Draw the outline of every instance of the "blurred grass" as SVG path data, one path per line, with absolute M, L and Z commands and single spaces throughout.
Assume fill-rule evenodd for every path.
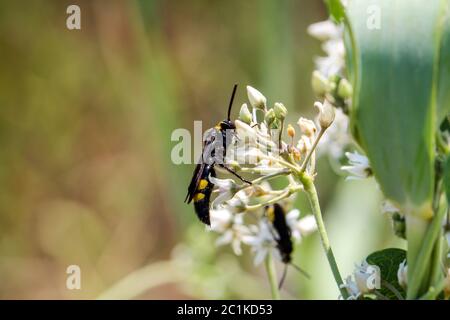
M 140 298 L 234 298 L 269 297 L 265 274 L 252 267 L 248 252 L 239 261 L 231 256 L 228 249 L 217 249 L 212 245 L 214 236 L 199 226 L 192 208 L 182 203 L 193 166 L 174 166 L 170 160 L 171 130 L 181 127 L 193 130 L 193 120 L 203 120 L 204 130 L 223 118 L 232 84 L 241 83 L 234 112 L 246 98 L 244 86 L 249 83 L 266 94 L 270 102 L 283 101 L 290 111 L 289 120 L 294 124 L 300 114 L 312 115 L 313 98 L 309 82 L 314 55 L 321 54 L 319 44 L 306 34 L 306 25 L 326 18 L 326 10 L 320 1 L 224 1 L 216 2 L 195 0 L 180 2 L 156 1 L 77 1 L 82 13 L 82 31 L 70 31 L 65 28 L 66 11 L 69 1 L 9 1 L 0 2 L 0 229 L 0 298 L 93 298 L 136 269 L 170 258 L 172 250 L 179 242 L 186 257 L 196 257 L 191 276 L 182 283 L 162 285 L 142 294 Z M 386 219 L 373 213 L 376 202 L 368 192 L 343 184 L 326 166 L 319 181 L 322 200 L 326 204 L 360 195 L 368 199 L 361 207 L 362 212 L 332 211 L 328 220 L 333 242 L 338 242 L 337 258 L 349 272 L 349 266 L 367 249 L 377 249 L 386 244 L 377 242 L 360 243 L 362 237 L 386 235 Z M 296 255 L 300 265 L 314 274 L 310 282 L 292 272 L 284 293 L 287 298 L 337 297 L 337 291 L 323 284 L 330 276 L 316 234 L 300 245 Z M 82 271 L 82 291 L 70 291 L 65 288 L 66 266 L 78 264 Z M 305 214 L 310 209 L 300 196 L 299 204 Z M 351 196 L 341 190 L 352 187 Z M 238 287 L 240 283 L 246 283 L 245 290 Z

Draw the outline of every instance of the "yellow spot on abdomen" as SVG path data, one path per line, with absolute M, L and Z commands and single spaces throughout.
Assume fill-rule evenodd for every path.
M 269 220 L 269 221 L 273 223 L 275 219 L 274 210 L 274 209 L 271 205 L 267 210 L 267 216 Z
M 194 202 L 197 202 L 203 199 L 206 196 L 202 193 L 196 193 L 193 198 Z
M 201 179 L 198 186 L 198 190 L 202 190 L 206 188 L 208 184 L 208 181 L 205 179 Z

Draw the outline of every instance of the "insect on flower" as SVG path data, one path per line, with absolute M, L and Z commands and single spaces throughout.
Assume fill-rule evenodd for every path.
M 284 210 L 280 204 L 276 203 L 266 207 L 266 214 L 268 219 L 273 227 L 274 232 L 272 232 L 276 245 L 281 257 L 281 259 L 285 266 L 282 276 L 279 283 L 280 289 L 286 277 L 287 271 L 287 266 L 291 265 L 301 273 L 305 275 L 309 279 L 309 275 L 303 270 L 297 266 L 292 263 L 292 256 L 293 248 L 292 233 L 291 229 L 288 224 L 286 218 L 286 214 Z
M 220 122 L 213 128 L 208 131 L 203 142 L 203 149 L 201 158 L 194 171 L 185 200 L 188 204 L 193 200 L 196 213 L 201 222 L 210 225 L 210 199 L 214 186 L 209 177 L 216 177 L 216 173 L 214 167 L 217 165 L 234 175 L 244 182 L 252 184 L 243 178 L 233 170 L 225 165 L 224 160 L 227 148 L 233 137 L 229 135 L 236 129 L 235 122 L 230 120 L 230 115 L 233 102 L 237 88 L 237 84 L 235 84 L 232 93 L 228 108 L 227 119 Z

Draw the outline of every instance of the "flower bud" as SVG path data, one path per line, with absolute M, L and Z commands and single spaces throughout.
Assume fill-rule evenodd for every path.
M 250 86 L 247 86 L 247 93 L 249 101 L 253 108 L 255 108 L 263 110 L 265 109 L 267 100 L 266 99 L 263 94 L 256 89 Z
M 352 86 L 347 79 L 343 79 L 339 81 L 338 89 L 337 92 L 340 98 L 345 99 L 351 98 L 353 91 Z
M 312 74 L 311 83 L 313 90 L 314 91 L 316 95 L 321 96 L 325 95 L 330 89 L 330 83 L 319 71 L 315 70 Z
M 291 124 L 288 124 L 287 131 L 287 132 L 289 136 L 289 137 L 294 138 L 295 134 L 295 130 Z
M 301 159 L 301 154 L 299 150 L 295 147 L 293 147 L 292 150 L 293 156 L 295 161 L 299 162 Z
M 275 121 L 276 117 L 274 109 L 271 109 L 267 111 L 265 115 L 265 119 L 264 119 L 267 125 L 270 127 L 273 122 Z
M 276 118 L 281 119 L 279 120 L 284 120 L 287 114 L 287 110 L 285 106 L 281 103 L 278 103 L 278 102 L 274 104 L 274 109 L 273 107 L 275 114 Z
M 297 123 L 299 126 L 302 132 L 303 133 L 307 136 L 311 138 L 312 137 L 315 135 L 317 129 L 313 121 L 310 120 L 302 117 L 301 116 Z
M 326 129 L 327 128 L 333 123 L 335 116 L 335 112 L 334 107 L 328 100 L 324 100 L 323 104 L 319 102 L 315 102 L 314 106 L 318 108 L 319 112 L 319 122 L 322 129 Z
M 252 115 L 248 108 L 246 103 L 244 103 L 241 107 L 239 114 L 239 119 L 244 122 L 248 124 L 251 124 L 252 120 Z

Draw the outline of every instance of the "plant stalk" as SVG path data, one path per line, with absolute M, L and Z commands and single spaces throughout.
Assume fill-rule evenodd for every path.
M 322 245 L 326 255 L 328 262 L 337 285 L 340 292 L 343 298 L 346 299 L 350 296 L 349 295 L 346 289 L 342 287 L 344 283 L 340 273 L 331 247 L 323 220 L 319 201 L 317 191 L 311 177 L 304 173 L 300 173 L 299 177 L 304 187 L 309 199 L 311 205 L 312 211 L 316 221 Z
M 265 266 L 269 281 L 269 282 L 271 289 L 272 298 L 275 300 L 280 300 L 281 298 L 278 286 L 277 280 L 276 271 L 273 259 L 271 252 L 268 252 L 268 253 L 265 260 Z

